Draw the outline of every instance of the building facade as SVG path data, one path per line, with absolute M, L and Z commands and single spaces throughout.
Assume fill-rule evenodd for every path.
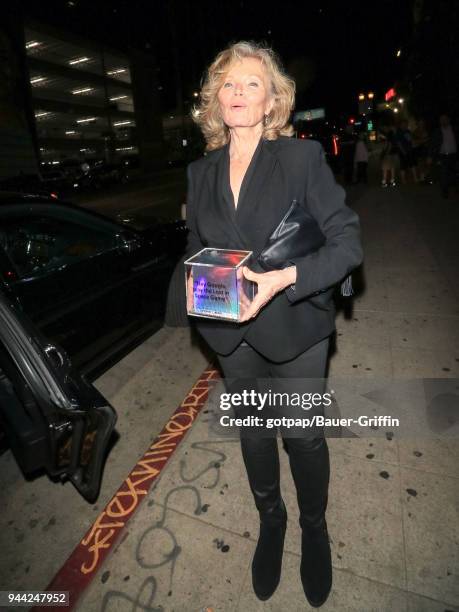
M 135 158 L 145 171 L 162 165 L 163 138 L 162 133 L 162 119 L 159 107 L 158 89 L 155 85 L 156 71 L 152 57 L 137 51 L 126 53 L 40 23 L 26 22 L 22 36 L 16 31 L 4 38 L 14 41 L 15 48 L 9 55 L 17 58 L 17 73 L 25 72 L 20 85 L 16 80 L 16 89 L 20 92 L 22 84 L 23 108 L 29 110 L 29 120 L 22 120 L 22 131 L 27 134 L 29 157 L 32 151 L 37 167 L 89 162 L 103 160 L 109 163 L 120 162 Z M 12 176 L 20 172 L 30 172 L 34 165 L 22 152 L 22 161 L 16 158 L 12 149 L 8 155 L 0 155 L 0 176 Z M 17 127 L 15 134 L 9 134 L 9 140 L 17 140 L 20 135 Z M 4 104 L 5 109 L 14 103 L 13 95 Z M 22 41 L 23 50 L 18 49 Z

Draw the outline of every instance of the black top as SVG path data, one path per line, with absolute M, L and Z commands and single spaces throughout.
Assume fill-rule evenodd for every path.
M 298 270 L 295 291 L 289 288 L 275 296 L 256 318 L 244 324 L 202 319 L 192 319 L 199 332 L 216 352 L 224 355 L 232 352 L 244 339 L 263 355 L 275 362 L 282 362 L 293 358 L 332 333 L 334 329 L 334 307 L 331 297 L 333 288 L 317 297 L 310 297 L 313 293 L 331 287 L 342 279 L 363 260 L 358 215 L 345 205 L 345 192 L 336 182 L 326 160 L 322 147 L 319 142 L 281 137 L 275 141 L 260 140 L 242 183 L 237 209 L 235 209 L 229 181 L 229 144 L 190 164 L 188 168 L 187 225 L 189 229 L 187 256 L 191 256 L 205 247 L 250 250 L 257 256 L 263 249 L 268 239 L 295 199 L 304 205 L 315 219 L 326 238 L 326 244 L 313 254 L 291 260 Z M 264 272 L 256 263 L 252 268 L 255 272 Z

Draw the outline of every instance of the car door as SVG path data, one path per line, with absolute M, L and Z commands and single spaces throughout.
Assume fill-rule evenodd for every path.
M 116 422 L 116 414 L 113 408 L 95 388 L 85 381 L 74 367 L 64 350 L 44 337 L 23 312 L 15 300 L 3 290 L 0 290 L 0 423 L 19 465 L 27 474 L 44 468 L 51 477 L 68 478 L 87 501 L 94 502 L 98 495 L 109 441 Z
M 166 307 L 168 287 L 176 264 L 184 249 L 183 229 L 180 224 L 172 223 L 168 224 L 159 224 L 142 232 L 142 246 L 132 253 L 131 260 L 131 272 L 137 280 L 138 290 L 140 295 L 142 312 L 141 317 L 146 327 L 158 327 L 162 325 Z
M 0 219 L 5 242 L 4 251 L 11 262 L 13 275 L 6 279 L 11 290 L 18 299 L 24 311 L 43 334 L 64 348 L 78 368 L 89 368 L 134 335 L 141 324 L 142 302 L 138 275 L 132 273 L 133 263 L 140 265 L 136 253 L 141 250 L 142 240 L 133 233 L 104 218 L 74 206 L 47 204 L 9 205 L 0 207 Z

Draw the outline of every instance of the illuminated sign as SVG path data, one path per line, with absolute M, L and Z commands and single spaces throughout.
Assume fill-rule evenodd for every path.
M 295 123 L 298 121 L 308 121 L 325 118 L 325 108 L 315 108 L 317 109 L 312 109 L 304 111 L 299 111 L 294 114 L 293 122 Z
M 396 96 L 396 92 L 394 88 L 390 88 L 385 94 L 385 100 L 386 102 Z

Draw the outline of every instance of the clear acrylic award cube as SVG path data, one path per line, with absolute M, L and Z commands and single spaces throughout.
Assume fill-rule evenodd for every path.
M 185 262 L 187 309 L 188 315 L 200 317 L 238 322 L 241 318 L 252 301 L 255 293 L 255 284 L 244 277 L 242 269 L 250 264 L 252 252 L 248 251 L 221 249 L 205 248 Z

